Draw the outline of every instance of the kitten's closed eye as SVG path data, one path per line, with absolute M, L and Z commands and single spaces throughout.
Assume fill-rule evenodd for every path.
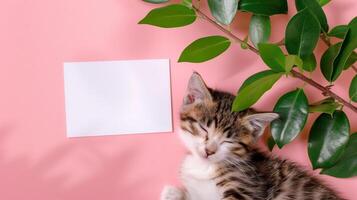
M 207 133 L 208 133 L 207 129 L 206 129 L 200 124 L 199 123 L 200 128 Z

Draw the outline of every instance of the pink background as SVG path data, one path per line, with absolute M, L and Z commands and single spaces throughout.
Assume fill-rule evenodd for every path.
M 65 199 L 69 200 L 88 199 L 123 199 L 132 200 L 141 199 L 152 200 L 157 199 L 164 184 L 179 184 L 178 170 L 185 151 L 175 133 L 99 137 L 67 139 L 65 133 L 65 123 L 62 62 L 68 61 L 110 60 L 125 59 L 171 58 L 171 67 L 174 122 L 174 131 L 178 130 L 178 110 L 186 85 L 187 80 L 193 70 L 200 72 L 210 86 L 228 91 L 235 92 L 247 76 L 266 68 L 259 58 L 249 51 L 241 50 L 239 45 L 233 45 L 221 56 L 209 62 L 201 64 L 180 63 L 176 62 L 182 49 L 197 38 L 222 33 L 204 21 L 198 19 L 193 25 L 176 29 L 163 29 L 136 24 L 151 9 L 158 6 L 137 0 L 30 0 L 2 0 L 0 6 L 0 89 L 1 93 L 0 104 L 0 199 L 8 200 L 29 199 Z M 353 0 L 334 0 L 325 8 L 331 27 L 346 23 L 353 18 L 357 10 L 357 2 Z M 254 106 L 261 110 L 271 110 L 277 99 L 282 93 L 303 85 L 300 81 L 289 78 L 281 81 Z M 275 153 L 293 160 L 310 168 L 306 151 L 306 131 L 299 139 L 280 150 L 274 149 Z M 357 191 L 357 178 L 339 179 L 320 176 L 349 199 L 356 199 Z M 291 0 L 289 16 L 272 16 L 274 32 L 271 41 L 279 41 L 283 35 L 283 28 L 295 10 Z M 348 97 L 347 88 L 355 72 L 348 70 L 336 83 L 333 90 L 345 98 Z M 250 15 L 240 13 L 232 27 L 235 33 L 243 37 L 247 31 Z M 311 101 L 319 100 L 322 96 L 316 89 L 306 86 L 306 91 Z M 344 108 L 350 118 L 353 131 L 357 131 L 357 117 L 349 109 Z M 319 78 L 322 84 L 326 84 L 318 69 L 313 75 Z M 326 47 L 321 42 L 317 49 L 318 56 Z M 308 130 L 317 115 L 309 117 Z

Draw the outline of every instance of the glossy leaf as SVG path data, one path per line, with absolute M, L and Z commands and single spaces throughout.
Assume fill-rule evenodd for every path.
M 211 12 L 214 17 L 219 23 L 227 25 L 231 23 L 235 16 L 237 11 L 238 5 L 238 0 L 208 0 L 208 4 Z
M 266 70 L 268 71 L 263 71 L 255 74 L 251 76 L 243 83 L 238 92 L 233 103 L 232 108 L 233 111 L 241 111 L 248 108 L 258 101 L 261 96 L 273 86 L 276 82 L 281 77 L 283 73 L 278 73 L 271 70 Z
M 341 157 L 337 163 L 333 166 L 329 168 L 323 169 L 320 174 L 325 174 L 340 178 L 347 178 L 355 176 L 357 176 L 357 148 L 357 133 L 353 133 L 349 138 L 348 142 L 344 151 Z
M 308 114 L 308 102 L 307 98 L 304 93 L 303 89 L 298 89 L 287 93 L 281 97 L 279 99 L 274 108 L 274 112 L 278 113 L 280 117 L 279 119 L 275 120 L 271 123 L 271 132 L 274 139 L 279 148 L 281 148 L 286 144 L 290 143 L 301 131 L 304 128 Z
M 267 145 L 269 150 L 272 151 L 273 149 L 276 144 L 273 137 L 271 136 L 270 136 L 267 141 Z
M 189 62 L 198 63 L 206 61 L 211 59 L 221 54 L 225 51 L 227 50 L 231 43 L 230 40 L 225 37 L 221 36 L 209 36 L 207 37 L 201 38 L 193 42 L 183 50 L 179 59 L 178 62 Z
M 285 59 L 285 72 L 290 72 L 293 67 L 296 66 L 300 69 L 303 67 L 303 62 L 301 58 L 295 55 L 287 55 Z
M 349 90 L 349 96 L 352 101 L 357 102 L 357 75 L 355 75 L 351 82 Z
M 262 58 L 265 63 L 269 67 L 274 71 L 279 72 L 284 72 L 285 70 L 285 56 L 280 47 L 274 44 L 262 43 L 261 42 L 258 46 L 261 58 Z
M 318 0 L 318 2 L 320 6 L 324 6 L 328 4 L 331 0 Z
M 302 67 L 305 71 L 312 72 L 316 69 L 317 64 L 315 55 L 313 54 L 311 54 L 311 55 L 303 57 L 302 60 L 303 61 L 303 65 Z
M 336 37 L 341 39 L 345 39 L 344 38 L 348 30 L 348 26 L 346 25 L 341 25 L 334 27 L 328 34 L 328 36 L 332 37 Z
M 332 82 L 336 80 L 343 70 L 349 68 L 353 63 L 357 61 L 357 57 L 356 53 L 352 52 L 352 53 L 347 60 L 343 68 L 334 65 L 334 61 L 339 53 L 341 48 L 342 42 L 339 42 L 329 47 L 324 53 L 321 58 L 320 64 L 321 70 L 322 73 L 326 80 L 330 82 Z
M 192 0 L 182 0 L 181 3 L 183 5 L 191 9 L 192 7 Z
M 168 2 L 170 0 L 143 0 L 143 1 L 156 4 Z
M 240 0 L 238 5 L 239 10 L 244 11 L 251 12 L 255 14 L 269 16 L 277 14 L 286 14 L 288 10 L 288 7 L 287 0 Z
M 262 71 L 254 74 L 246 79 L 241 86 L 238 91 L 238 93 L 247 86 L 250 85 L 255 82 L 259 80 L 260 79 L 264 78 L 264 77 L 276 74 L 277 73 L 271 70 L 264 70 L 266 71 Z
M 324 53 L 321 58 L 320 65 L 321 71 L 326 80 L 327 80 L 330 82 L 334 81 L 332 79 L 332 77 L 333 71 L 337 69 L 334 69 L 333 62 L 337 55 L 340 49 L 342 43 L 340 42 L 329 47 Z
M 325 113 L 321 114 L 316 120 L 311 128 L 309 137 L 308 142 L 308 152 L 310 160 L 314 169 L 332 167 L 337 161 L 340 157 L 343 151 L 348 140 L 350 128 L 348 119 L 343 111 L 335 111 L 333 116 Z
M 191 9 L 188 7 L 184 5 L 178 4 L 173 4 L 163 7 L 154 9 L 149 12 L 139 23 L 140 24 L 145 24 L 152 25 L 164 28 L 182 27 L 193 23 L 196 19 L 196 15 L 193 9 Z
M 294 16 L 292 17 L 287 26 L 285 34 L 285 38 L 286 48 L 290 55 L 291 54 L 297 55 L 300 57 L 310 56 L 313 52 L 319 38 L 320 32 L 320 27 L 319 23 L 307 8 L 299 12 Z
M 344 65 L 344 70 L 346 70 L 354 64 L 357 60 L 357 53 L 353 52 L 351 53 L 353 54 L 351 54 L 346 62 L 345 67 Z
M 298 11 L 302 10 L 306 8 L 310 10 L 311 11 L 310 13 L 315 16 L 318 20 L 320 24 L 322 29 L 326 32 L 328 31 L 329 27 L 327 21 L 326 16 L 324 12 L 319 3 L 315 0 L 295 0 L 295 4 L 297 8 Z
M 353 51 L 357 48 L 357 18 L 356 16 L 349 24 L 349 29 L 346 34 L 339 52 L 333 62 L 333 67 L 334 69 L 332 75 L 332 81 L 336 80 L 339 76 L 344 68 L 348 59 Z
M 271 24 L 270 17 L 266 16 L 258 15 L 253 15 L 251 18 L 249 28 L 249 35 L 251 40 L 255 47 L 258 47 L 259 42 L 260 43 L 264 43 L 268 41 L 271 34 Z
M 327 98 L 323 100 L 312 104 L 312 105 L 309 106 L 309 112 L 312 113 L 326 113 L 331 115 L 332 116 L 335 110 L 341 107 L 341 105 L 332 98 Z

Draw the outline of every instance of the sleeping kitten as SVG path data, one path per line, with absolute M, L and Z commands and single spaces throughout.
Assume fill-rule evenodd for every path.
M 165 187 L 161 195 L 161 200 L 332 200 L 343 199 L 336 195 L 334 191 L 324 185 L 318 180 L 293 163 L 259 151 L 254 145 L 268 124 L 279 117 L 277 113 L 257 113 L 251 109 L 240 112 L 231 112 L 231 106 L 235 96 L 228 93 L 213 90 L 207 87 L 198 73 L 194 73 L 190 78 L 186 95 L 180 112 L 181 124 L 180 137 L 191 153 L 184 160 L 181 171 L 181 178 L 186 188 L 182 189 L 170 186 Z

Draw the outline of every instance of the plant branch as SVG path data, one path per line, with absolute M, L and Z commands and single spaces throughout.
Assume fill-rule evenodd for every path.
M 285 45 L 285 38 L 283 38 L 283 39 L 273 44 L 279 45 L 277 46 L 281 46 Z
M 332 44 L 329 38 L 330 37 L 326 37 L 328 36 L 324 33 L 320 35 L 320 37 L 325 44 L 329 47 L 333 45 Z
M 291 72 L 292 76 L 299 79 L 316 88 L 321 91 L 323 95 L 332 97 L 341 103 L 345 106 L 349 108 L 353 111 L 357 113 L 357 107 L 356 107 L 333 92 L 327 87 L 325 87 L 321 85 L 315 81 L 298 72 L 294 70 L 291 70 Z M 199 9 L 195 6 L 193 4 L 192 8 L 204 19 L 213 25 L 224 33 L 232 39 L 240 43 L 245 43 L 245 42 L 234 34 L 218 23 L 209 17 Z M 249 44 L 247 44 L 248 49 L 255 53 L 255 54 L 259 55 L 259 50 L 257 49 L 253 46 Z
M 294 70 L 291 71 L 292 76 L 300 79 L 309 84 L 322 91 L 322 94 L 325 96 L 329 96 L 335 99 L 341 103 L 345 106 L 349 108 L 353 111 L 357 113 L 357 107 L 354 106 L 350 103 L 339 96 L 335 93 L 330 90 L 329 87 L 325 87 L 321 85 L 315 81 Z
M 325 44 L 329 47 L 333 45 L 332 44 L 329 39 L 326 35 L 322 34 L 320 37 Z M 357 67 L 353 65 L 351 67 L 357 74 Z
M 230 37 L 232 39 L 237 42 L 241 43 L 245 43 L 244 40 L 243 40 L 239 38 L 230 31 L 215 21 L 209 17 L 199 9 L 195 6 L 193 5 L 192 7 L 201 17 L 202 18 L 214 25 L 220 30 Z M 246 44 L 248 49 L 259 55 L 259 51 L 256 48 L 251 45 L 247 43 Z

